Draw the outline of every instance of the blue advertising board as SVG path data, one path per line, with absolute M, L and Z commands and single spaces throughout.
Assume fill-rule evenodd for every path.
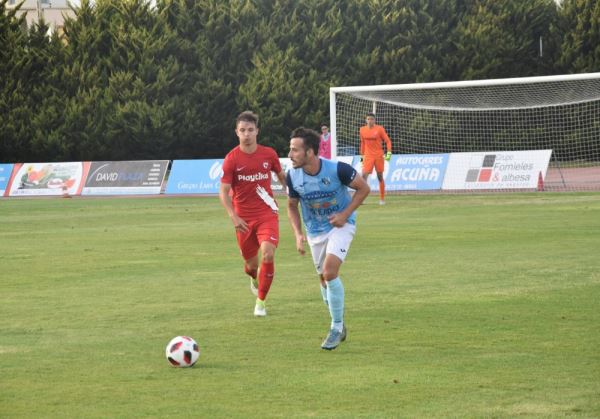
M 14 164 L 0 164 L 0 197 L 4 196 L 11 174 L 13 170 Z
M 388 191 L 410 191 L 441 190 L 443 181 L 450 154 L 414 154 L 412 155 L 393 155 L 390 161 L 385 163 L 384 175 L 385 189 Z M 367 181 L 373 192 L 379 190 L 378 182 L 375 169 Z M 358 172 L 362 174 L 362 164 L 357 156 L 353 161 L 353 165 Z
M 211 160 L 177 160 L 173 161 L 165 193 L 168 194 L 219 194 L 220 182 L 222 174 L 223 159 L 213 159 Z

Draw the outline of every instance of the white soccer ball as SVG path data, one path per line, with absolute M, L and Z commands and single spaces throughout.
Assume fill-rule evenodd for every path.
M 172 366 L 177 367 L 192 367 L 197 361 L 200 354 L 198 344 L 193 338 L 186 336 L 177 336 L 169 342 L 166 348 L 166 357 Z

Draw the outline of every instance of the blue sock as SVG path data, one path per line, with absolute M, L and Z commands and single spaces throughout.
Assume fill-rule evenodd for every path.
M 344 300 L 344 288 L 341 279 L 339 277 L 327 282 L 327 299 L 329 303 L 329 309 L 332 320 L 331 328 L 334 329 L 341 330 L 343 326 Z
M 326 306 L 327 304 L 328 306 L 327 293 L 327 288 L 320 285 L 320 289 L 323 300 Z

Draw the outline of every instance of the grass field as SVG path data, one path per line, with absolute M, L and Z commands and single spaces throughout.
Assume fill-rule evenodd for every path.
M 357 234 L 341 275 L 346 289 L 348 340 L 332 353 L 319 349 L 330 323 L 310 258 L 297 256 L 286 214 L 282 214 L 280 247 L 277 254 L 276 275 L 268 303 L 269 317 L 260 320 L 253 317 L 254 298 L 250 293 L 229 220 L 215 198 L 178 198 L 0 199 L 0 417 L 88 418 L 131 417 L 515 417 L 600 417 L 600 194 L 563 194 L 533 193 L 447 196 L 394 196 L 381 208 L 373 196 L 360 208 Z M 166 343 L 180 333 L 195 337 L 201 348 L 200 362 L 192 369 L 172 369 L 163 356 Z

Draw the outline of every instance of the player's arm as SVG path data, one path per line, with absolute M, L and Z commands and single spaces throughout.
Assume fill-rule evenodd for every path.
M 386 154 L 388 155 L 387 157 L 391 156 L 392 150 L 392 144 L 390 139 L 384 127 L 381 127 L 381 135 L 385 142 L 386 146 Z
M 347 174 L 346 176 L 341 176 L 340 178 L 344 184 L 355 190 L 350 203 L 343 211 L 331 215 L 329 220 L 332 225 L 336 227 L 341 227 L 345 224 L 352 213 L 354 211 L 359 207 L 366 198 L 370 192 L 370 187 L 361 175 L 360 177 L 352 167 L 343 163 L 338 163 L 338 165 L 345 165 L 343 172 Z
M 355 192 L 352 197 L 350 204 L 341 212 L 333 214 L 330 218 L 330 223 L 336 227 L 342 227 L 353 212 L 358 208 L 370 193 L 370 188 L 369 186 L 362 176 L 356 176 L 352 182 L 348 186 L 355 190 Z
M 295 239 L 296 249 L 299 253 L 303 255 L 305 254 L 304 245 L 306 239 L 302 231 L 300 214 L 299 207 L 299 199 L 288 197 L 288 217 L 293 230 Z
M 275 174 L 279 182 L 282 186 L 282 190 L 285 194 L 286 190 L 286 174 L 283 169 L 279 158 L 274 149 L 270 149 L 271 153 L 272 163 L 272 167 L 271 169 Z
M 284 171 L 282 170 L 278 173 L 276 173 L 276 175 L 280 184 L 282 185 L 283 189 L 282 191 L 285 193 L 286 191 L 286 175 Z
M 360 150 L 361 162 L 364 155 L 364 150 L 365 146 L 363 137 L 362 133 L 362 129 L 360 132 L 359 130 L 360 144 Z
M 304 245 L 306 239 L 302 231 L 301 221 L 299 207 L 300 197 L 293 187 L 289 173 L 286 177 L 286 182 L 288 189 L 288 216 L 292 229 L 294 233 L 296 248 L 299 253 L 303 255 L 305 254 Z
M 248 226 L 246 222 L 236 214 L 233 205 L 230 194 L 231 190 L 231 184 L 221 182 L 219 193 L 219 197 L 221 202 L 232 222 L 236 231 L 246 232 L 248 230 Z

